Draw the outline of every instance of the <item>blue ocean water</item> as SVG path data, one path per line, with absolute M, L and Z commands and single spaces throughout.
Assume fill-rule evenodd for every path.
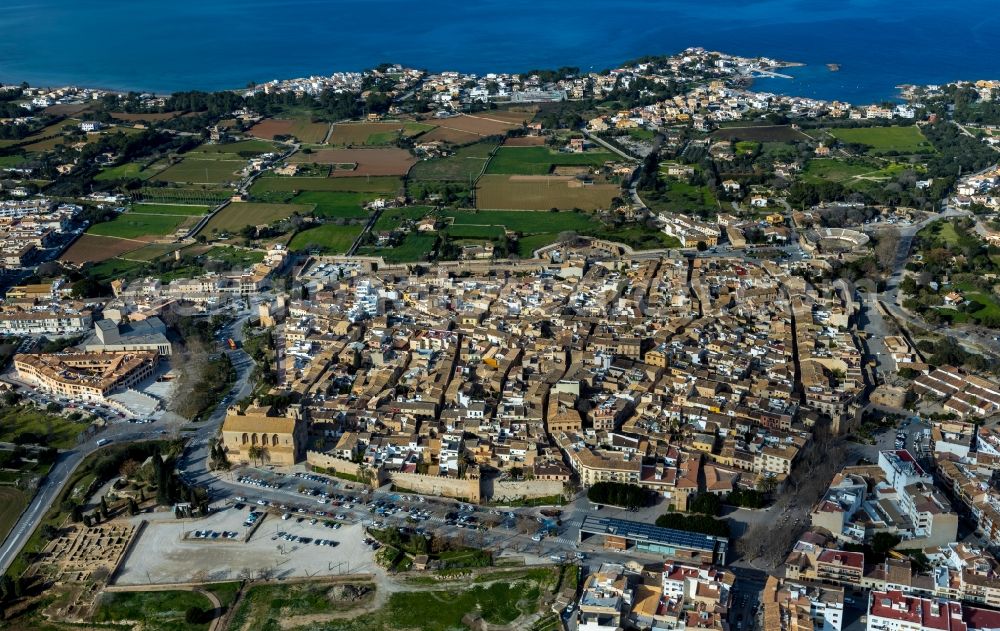
M 1000 16 L 996 0 L 906 0 L 842 0 L 834 3 L 815 0 L 599 0 L 445 0 L 418 2 L 406 0 L 7 0 L 0 8 L 0 81 L 27 81 L 37 85 L 70 84 L 161 92 L 242 87 L 249 82 L 362 69 L 387 61 L 433 70 L 514 71 L 570 65 L 599 70 L 645 54 L 669 54 L 693 45 L 745 55 L 765 55 L 809 64 L 792 72 L 796 78 L 759 81 L 759 89 L 856 102 L 871 102 L 892 98 L 899 83 L 933 83 L 972 78 L 1000 78 Z M 841 72 L 829 72 L 826 63 L 839 63 Z

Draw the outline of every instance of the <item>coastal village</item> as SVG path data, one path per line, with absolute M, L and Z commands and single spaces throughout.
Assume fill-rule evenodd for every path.
M 1000 627 L 1000 426 L 1000 316 L 1000 146 L 988 113 L 999 95 L 995 81 L 904 88 L 899 103 L 860 105 L 756 92 L 753 78 L 781 76 L 787 62 L 692 49 L 602 72 L 432 73 L 389 64 L 364 72 L 266 82 L 231 92 L 166 96 L 6 85 L 0 145 L 0 230 L 3 236 L 2 381 L 3 498 L 26 512 L 3 525 L 16 547 L 4 552 L 3 617 L 64 628 L 81 623 L 157 628 L 115 611 L 159 587 L 201 602 L 169 615 L 194 629 L 343 628 L 345 611 L 367 628 L 415 628 L 431 618 L 438 628 L 809 630 L 992 629 Z M 81 474 L 63 473 L 58 457 L 72 454 Z M 451 602 L 430 613 L 414 602 Z

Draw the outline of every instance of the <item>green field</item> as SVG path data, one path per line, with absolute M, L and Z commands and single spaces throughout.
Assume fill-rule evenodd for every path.
M 8 156 L 0 156 L 0 168 L 10 168 L 19 166 L 28 160 L 24 155 L 10 155 Z
M 363 205 L 381 196 L 371 193 L 341 192 L 330 192 L 310 191 L 298 194 L 291 201 L 296 204 L 305 205 L 314 204 L 315 208 L 312 213 L 315 217 L 334 218 L 365 218 L 371 213 L 363 208 Z
M 215 153 L 225 153 L 236 154 L 242 156 L 253 156 L 280 151 L 279 146 L 273 143 L 264 140 L 252 139 L 232 143 L 218 144 L 204 144 L 192 150 L 189 154 L 200 153 L 212 154 Z
M 278 192 L 287 191 L 306 191 L 310 190 L 334 192 L 368 192 L 395 195 L 400 192 L 402 185 L 400 178 L 391 176 L 370 176 L 327 178 L 308 178 L 275 176 L 259 178 L 251 189 L 251 193 L 258 191 L 265 192 L 274 191 Z M 309 180 L 309 182 L 296 182 L 301 180 Z
M 202 229 L 199 234 L 204 234 L 210 238 L 216 234 L 226 232 L 232 233 L 237 232 L 246 226 L 268 225 L 272 223 L 289 217 L 296 212 L 302 215 L 308 215 L 312 210 L 312 205 L 280 204 L 240 202 L 230 204 L 214 215 Z
M 934 153 L 934 148 L 917 126 L 889 127 L 839 128 L 830 130 L 830 134 L 842 142 L 860 144 L 868 146 L 871 153 L 879 154 L 894 153 Z
M 358 255 L 381 256 L 389 263 L 402 263 L 422 261 L 433 251 L 437 238 L 435 234 L 408 233 L 400 245 L 393 247 L 383 247 L 367 246 L 359 248 Z
M 106 592 L 101 595 L 93 617 L 94 622 L 105 623 L 139 622 L 144 628 L 166 631 L 183 631 L 208 628 L 208 623 L 188 624 L 185 620 L 186 611 L 193 606 L 208 611 L 212 611 L 212 604 L 205 596 L 194 592 L 177 590 L 173 591 L 138 592 Z
M 872 174 L 876 173 L 879 169 L 869 164 L 856 162 L 851 163 L 838 159 L 823 158 L 810 160 L 802 175 L 803 181 L 822 182 L 845 182 L 861 175 Z
M 144 171 L 142 164 L 137 162 L 130 162 L 102 170 L 94 179 L 98 181 L 109 181 L 121 179 L 137 178 L 143 180 L 147 179 L 153 175 L 154 171 Z
M 158 181 L 199 184 L 218 184 L 238 181 L 242 178 L 241 171 L 246 165 L 246 161 L 242 159 L 229 160 L 220 158 L 231 154 L 218 154 L 220 159 L 185 157 L 182 161 L 167 168 L 150 179 Z
M 402 136 L 411 137 L 433 129 L 435 125 L 413 122 L 364 122 L 360 123 L 341 123 L 333 125 L 328 144 L 345 146 L 350 145 L 381 146 L 394 144 Z
M 0 513 L 0 541 L 5 540 L 7 536 L 16 523 L 21 513 L 28 504 L 30 498 L 25 492 L 10 486 L 0 486 L 0 505 L 3 509 Z
M 128 212 L 119 215 L 109 222 L 100 223 L 90 227 L 87 233 L 97 235 L 133 239 L 145 236 L 162 236 L 174 233 L 189 217 L 178 215 L 156 215 Z
M 148 187 L 140 189 L 139 193 L 144 201 L 154 203 L 207 204 L 216 205 L 230 198 L 233 192 L 226 190 L 212 187 L 188 188 L 169 186 L 171 187 Z
M 79 434 L 88 423 L 71 421 L 61 415 L 51 414 L 27 405 L 22 406 L 0 407 L 0 442 L 24 442 L 63 449 L 75 446 Z
M 198 205 L 137 203 L 133 205 L 129 212 L 140 214 L 170 215 L 189 216 L 199 216 L 207 214 L 212 208 L 208 206 Z
M 421 219 L 426 216 L 432 209 L 427 206 L 413 206 L 409 207 L 390 208 L 382 210 L 373 227 L 373 232 L 378 232 L 391 231 L 397 229 L 404 220 L 409 220 L 416 221 Z
M 146 268 L 146 262 L 138 260 L 125 260 L 121 258 L 111 258 L 95 264 L 87 269 L 87 276 L 99 281 L 106 281 L 125 276 L 129 276 L 133 272 Z
M 478 177 L 489 159 L 491 152 L 498 146 L 494 143 L 480 142 L 458 148 L 452 155 L 446 157 L 422 160 L 412 167 L 408 177 L 412 180 L 431 180 L 467 182 Z
M 505 233 L 504 229 L 499 226 L 458 225 L 457 225 L 453 225 L 446 229 L 447 236 L 457 239 L 483 239 L 490 240 L 502 238 Z
M 585 153 L 565 153 L 552 151 L 546 147 L 500 147 L 486 169 L 488 174 L 525 175 L 544 175 L 549 173 L 557 166 L 602 166 L 605 162 L 616 159 L 614 155 L 605 151 L 589 151 Z
M 288 246 L 291 251 L 303 251 L 318 250 L 328 254 L 345 254 L 363 229 L 362 225 L 338 225 L 330 223 L 325 224 L 299 232 L 292 239 Z

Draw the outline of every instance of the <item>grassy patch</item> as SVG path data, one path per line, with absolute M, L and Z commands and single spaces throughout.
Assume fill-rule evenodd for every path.
M 122 179 L 138 178 L 144 180 L 152 176 L 155 173 L 151 171 L 144 171 L 142 164 L 137 162 L 130 162 L 102 170 L 94 179 L 97 181 L 110 181 Z
M 363 231 L 363 226 L 357 225 L 347 225 L 341 226 L 333 224 L 326 224 L 302 231 L 294 236 L 289 245 L 289 249 L 293 251 L 307 251 L 316 249 L 325 253 L 340 254 L 346 253 L 356 238 Z
M 375 587 L 371 585 L 347 586 L 325 583 L 300 583 L 280 585 L 259 585 L 249 588 L 234 615 L 229 628 L 238 629 L 248 626 L 252 629 L 283 629 L 279 622 L 288 622 L 296 616 L 313 616 L 348 610 L 364 605 L 372 599 Z M 344 597 L 348 590 L 363 590 L 367 590 L 356 598 Z
M 543 570 L 544 576 L 540 581 L 532 575 L 519 576 L 505 574 L 491 584 L 477 584 L 456 589 L 413 592 L 400 592 L 392 594 L 383 608 L 375 612 L 347 620 L 337 620 L 326 623 L 326 629 L 345 631 L 386 631 L 398 629 L 421 629 L 425 631 L 445 631 L 463 627 L 462 618 L 468 613 L 476 613 L 482 616 L 487 623 L 507 626 L 523 615 L 537 611 L 544 586 L 552 581 L 553 570 Z
M 48 413 L 30 406 L 0 407 L 0 442 L 24 442 L 59 448 L 69 448 L 76 444 L 77 437 L 86 426 L 86 423 L 70 421 L 63 416 Z
M 15 525 L 21 513 L 28 504 L 30 499 L 27 493 L 11 486 L 0 486 L 0 504 L 4 507 L 0 514 L 0 540 L 5 540 L 7 536 Z
M 158 591 L 154 592 L 108 592 L 101 595 L 92 621 L 104 623 L 139 622 L 146 628 L 168 631 L 173 630 L 208 629 L 208 623 L 188 624 L 185 620 L 185 612 L 193 606 L 206 610 L 212 610 L 211 602 L 203 595 L 187 591 Z
M 373 227 L 374 232 L 391 231 L 397 229 L 405 220 L 415 221 L 419 220 L 426 216 L 432 209 L 426 206 L 413 206 L 411 207 L 404 207 L 384 209 L 380 214 Z
M 400 245 L 393 247 L 382 247 L 368 246 L 359 248 L 358 255 L 381 256 L 389 263 L 400 263 L 413 262 L 425 260 L 432 251 L 437 240 L 436 235 L 428 234 L 408 233 Z
M 592 151 L 584 153 L 571 153 L 555 152 L 545 147 L 502 147 L 497 150 L 486 171 L 489 174 L 520 175 L 544 175 L 550 173 L 555 166 L 599 166 L 615 158 L 614 154 L 604 151 Z
M 844 182 L 858 176 L 878 172 L 878 168 L 863 162 L 849 162 L 838 159 L 812 159 L 808 164 L 802 175 L 803 181 L 811 181 L 816 183 L 828 181 L 833 182 Z

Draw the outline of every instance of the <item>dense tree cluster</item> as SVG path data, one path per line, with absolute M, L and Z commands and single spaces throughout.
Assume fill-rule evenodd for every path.
M 597 504 L 619 506 L 629 508 L 634 508 L 646 506 L 649 500 L 646 490 L 636 485 L 613 482 L 598 482 L 589 488 L 587 494 L 590 501 Z

